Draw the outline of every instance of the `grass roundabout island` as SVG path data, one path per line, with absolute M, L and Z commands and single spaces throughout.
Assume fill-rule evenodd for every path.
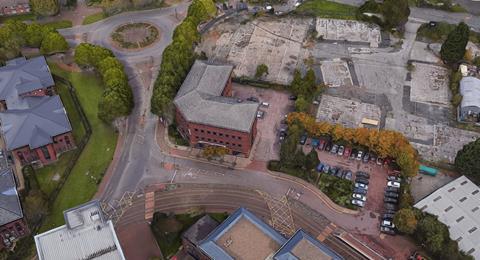
M 154 25 L 147 23 L 141 22 L 136 23 L 130 23 L 122 25 L 115 29 L 115 31 L 111 34 L 111 38 L 115 45 L 120 48 L 125 49 L 137 49 L 144 48 L 152 44 L 158 40 L 159 36 L 159 30 Z

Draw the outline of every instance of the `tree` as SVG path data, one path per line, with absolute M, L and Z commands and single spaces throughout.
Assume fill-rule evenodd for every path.
M 25 32 L 26 40 L 26 44 L 30 47 L 38 48 L 40 47 L 46 33 L 47 29 L 49 29 L 52 27 L 42 26 L 36 23 L 33 23 L 28 25 Z M 52 30 L 48 32 L 54 32 L 54 30 Z
M 111 69 L 116 69 L 123 72 L 124 67 L 123 66 L 119 60 L 114 57 L 107 57 L 99 62 L 98 65 L 98 70 L 101 75 L 105 75 L 108 70 Z
M 306 112 L 308 110 L 309 104 L 307 100 L 305 100 L 304 96 L 299 96 L 295 102 L 295 110 L 298 112 Z
M 447 227 L 443 223 L 439 222 L 435 216 L 427 214 L 418 221 L 417 227 L 414 236 L 418 242 L 424 244 L 427 250 L 435 254 L 439 254 L 445 241 L 449 239 L 449 233 Z
M 270 74 L 268 72 L 268 66 L 264 64 L 259 64 L 261 65 L 258 65 L 256 69 L 255 78 L 260 78 L 265 75 L 266 75 Z
M 480 162 L 479 158 L 480 150 L 480 139 L 477 140 L 464 145 L 462 149 L 458 151 L 455 159 L 455 166 L 458 171 L 466 175 L 471 178 L 478 183 L 480 180 Z
M 468 42 L 470 29 L 464 22 L 460 22 L 455 29 L 448 34 L 447 38 L 443 44 L 442 44 L 440 53 L 442 58 L 445 63 L 450 64 L 454 64 L 462 60 L 465 54 L 466 50 L 466 46 Z
M 40 49 L 43 54 L 49 54 L 57 52 L 63 52 L 67 50 L 68 50 L 68 44 L 65 39 L 65 38 L 61 36 L 58 32 L 49 32 L 44 38 L 41 44 L 41 49 Z
M 59 11 L 60 7 L 58 1 L 59 0 L 30 0 L 30 4 L 34 12 L 42 16 L 51 16 L 56 15 Z
M 413 234 L 416 228 L 417 224 L 417 220 L 413 211 L 411 208 L 403 208 L 405 209 L 401 209 L 396 213 L 393 221 L 395 225 L 399 231 L 408 234 Z
M 290 90 L 293 94 L 298 96 L 301 95 L 302 91 L 303 84 L 302 83 L 302 76 L 299 70 L 295 68 L 294 72 L 293 79 L 290 85 Z
M 382 14 L 384 18 L 384 25 L 388 28 L 395 28 L 403 30 L 402 28 L 407 21 L 410 14 L 410 10 L 408 0 L 384 0 L 381 8 Z
M 315 72 L 311 69 L 309 69 L 306 74 L 303 80 L 305 90 L 310 96 L 314 94 L 316 92 L 317 88 L 316 81 L 316 77 Z
M 317 152 L 315 148 L 312 148 L 310 152 L 307 154 L 305 162 L 305 166 L 308 171 L 311 171 L 315 169 L 320 162 L 318 158 L 318 156 Z

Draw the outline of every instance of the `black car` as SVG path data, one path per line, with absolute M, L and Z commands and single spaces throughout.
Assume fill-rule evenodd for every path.
M 368 163 L 370 158 L 370 155 L 367 151 L 363 157 L 363 163 Z
M 397 192 L 398 193 L 400 189 L 395 187 L 386 187 L 385 190 L 387 192 Z
M 356 158 L 357 154 L 358 151 L 356 149 L 352 149 L 351 153 L 349 157 L 350 160 L 354 160 Z
M 385 214 L 390 214 L 394 215 L 396 212 L 396 210 L 390 209 L 386 209 L 384 213 Z
M 394 204 L 398 203 L 398 200 L 394 198 L 386 197 L 384 197 L 384 202 L 387 203 L 394 203 Z
M 301 136 L 300 140 L 300 144 L 303 145 L 305 144 L 307 139 L 307 134 L 306 136 L 305 134 Z
M 332 148 L 333 144 L 332 142 L 327 142 L 326 146 L 325 147 L 325 151 L 329 152 Z
M 373 153 L 371 153 L 370 156 L 370 163 L 371 163 L 375 164 L 377 159 L 377 155 Z
M 360 183 L 367 185 L 369 184 L 369 181 L 367 179 L 363 178 L 358 178 L 358 176 L 355 180 L 355 182 Z
M 355 188 L 353 192 L 353 193 L 362 194 L 360 195 L 365 195 L 367 194 L 367 190 L 359 188 Z
M 395 198 L 395 199 L 399 197 L 399 194 L 395 192 L 386 192 L 385 195 L 385 197 Z
M 380 232 L 390 235 L 394 236 L 396 234 L 394 230 L 394 229 L 387 227 L 385 227 L 381 226 L 380 228 Z
M 288 97 L 290 98 L 288 99 L 293 101 L 297 100 L 297 96 L 293 95 L 291 95 Z
M 335 176 L 336 172 L 337 174 L 338 168 L 336 167 L 331 167 L 329 171 L 329 174 Z
M 339 168 L 336 174 L 336 177 L 343 178 L 343 177 L 346 173 L 348 171 L 341 168 Z
M 383 219 L 388 219 L 392 220 L 394 218 L 394 214 L 385 213 L 383 216 Z
M 257 102 L 258 103 L 259 102 L 258 98 L 252 96 L 252 97 L 247 98 L 246 100 L 248 101 Z
M 394 204 L 390 203 L 384 203 L 384 208 L 388 210 L 396 210 L 397 208 L 398 207 Z
M 356 177 L 359 178 L 359 177 L 362 178 L 369 179 L 370 177 L 371 176 L 367 173 L 362 171 L 358 171 L 356 174 Z

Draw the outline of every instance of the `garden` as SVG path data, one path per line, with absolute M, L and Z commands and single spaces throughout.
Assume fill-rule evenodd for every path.
M 112 33 L 111 37 L 114 42 L 120 47 L 126 49 L 134 49 L 143 48 L 148 46 L 154 43 L 159 37 L 159 31 L 154 25 L 147 23 L 128 23 L 130 24 L 125 24 L 119 27 Z

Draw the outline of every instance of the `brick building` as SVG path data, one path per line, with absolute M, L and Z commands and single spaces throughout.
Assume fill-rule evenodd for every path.
M 36 162 L 42 165 L 54 162 L 60 153 L 73 149 L 75 145 L 72 133 L 72 129 L 60 96 L 55 95 L 53 79 L 44 57 L 39 57 L 28 60 L 21 58 L 9 61 L 6 66 L 0 68 L 0 126 L 6 149 L 11 152 L 15 159 L 24 165 Z
M 19 197 L 17 192 L 16 185 L 13 173 L 10 169 L 0 171 L 0 250 L 7 248 L 13 247 L 14 244 L 18 239 L 28 235 L 29 231 L 23 213 Z
M 232 96 L 232 86 L 231 77 L 233 66 L 213 64 L 203 61 L 196 61 L 192 67 L 176 96 L 174 102 L 176 109 L 176 120 L 178 129 L 184 138 L 189 141 L 190 145 L 194 147 L 202 148 L 206 146 L 219 146 L 228 148 L 234 154 L 239 154 L 248 155 L 254 142 L 256 134 L 256 114 L 260 103 L 238 100 Z

